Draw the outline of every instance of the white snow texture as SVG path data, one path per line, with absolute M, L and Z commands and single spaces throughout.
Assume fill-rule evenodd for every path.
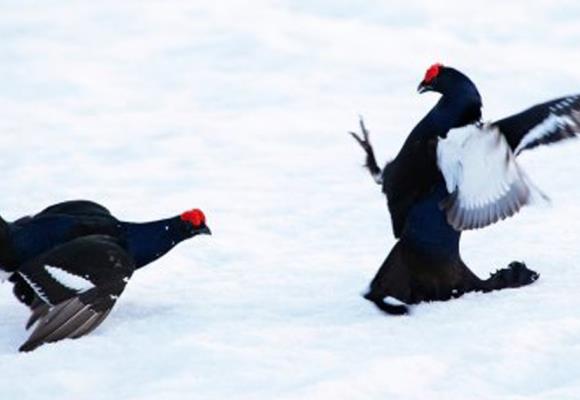
M 0 172 L 0 214 L 9 221 L 63 200 L 85 198 L 101 202 L 122 220 L 146 221 L 175 215 L 197 206 L 205 211 L 213 236 L 195 237 L 134 275 L 109 318 L 88 337 L 46 345 L 28 354 L 16 350 L 27 337 L 24 327 L 29 312 L 13 298 L 9 284 L 0 285 L 0 400 L 39 400 L 277 399 L 563 400 L 580 398 L 580 204 L 580 144 L 573 141 L 526 152 L 517 161 L 552 200 L 552 208 L 528 207 L 512 219 L 463 235 L 462 254 L 467 264 L 482 277 L 516 259 L 541 273 L 539 281 L 528 287 L 415 306 L 409 317 L 387 317 L 360 296 L 394 243 L 384 197 L 363 167 L 364 154 L 347 132 L 358 128 L 358 113 L 364 117 L 381 164 L 395 155 L 411 129 L 437 101 L 437 94 L 418 95 L 415 90 L 427 67 L 437 61 L 465 71 L 478 86 L 484 101 L 484 120 L 501 118 L 540 102 L 580 91 L 580 2 L 566 0 L 449 2 L 445 1 L 215 0 L 170 1 L 136 0 L 65 1 L 0 1 Z

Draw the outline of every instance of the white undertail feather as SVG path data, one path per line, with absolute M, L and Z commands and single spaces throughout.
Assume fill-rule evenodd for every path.
M 516 162 L 515 157 L 505 138 L 497 129 L 489 124 L 473 125 L 451 130 L 445 139 L 440 138 L 437 147 L 437 163 L 443 175 L 447 190 L 451 195 L 441 204 L 446 211 L 448 221 L 456 230 L 464 230 L 481 228 L 513 215 L 534 198 L 546 198 L 543 194 L 537 189 Z

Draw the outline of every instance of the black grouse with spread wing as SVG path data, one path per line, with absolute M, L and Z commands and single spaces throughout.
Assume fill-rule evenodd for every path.
M 533 184 L 516 161 L 516 156 L 525 150 L 577 136 L 580 132 L 580 95 L 567 96 L 534 106 L 520 113 L 495 122 L 481 122 L 481 97 L 476 87 L 468 77 L 456 69 L 436 64 L 429 68 L 418 88 L 418 92 L 435 91 L 442 95 L 437 103 L 410 133 L 397 156 L 382 169 L 378 167 L 368 133 L 361 118 L 360 124 L 362 135 L 351 133 L 366 153 L 366 166 L 387 197 L 394 235 L 398 240 L 373 280 L 365 297 L 384 311 L 391 314 L 403 314 L 409 311 L 405 305 L 393 305 L 385 302 L 385 297 L 392 297 L 408 304 L 434 300 L 446 300 L 471 291 L 489 291 L 526 285 L 535 281 L 539 275 L 519 262 L 513 262 L 506 268 L 495 272 L 486 280 L 479 279 L 463 262 L 459 253 L 459 243 L 462 230 L 481 228 L 513 215 L 534 199 L 546 198 Z

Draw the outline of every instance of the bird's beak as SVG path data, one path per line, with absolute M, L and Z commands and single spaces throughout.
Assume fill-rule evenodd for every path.
M 419 85 L 417 89 L 418 93 L 422 94 L 428 91 L 430 91 L 434 88 L 432 86 L 422 81 Z
M 198 229 L 197 232 L 199 234 L 203 234 L 212 235 L 210 228 L 204 225 L 204 226 Z

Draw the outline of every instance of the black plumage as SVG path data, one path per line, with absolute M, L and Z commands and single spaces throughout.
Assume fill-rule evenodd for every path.
M 488 291 L 525 285 L 533 282 L 540 276 L 520 262 L 512 262 L 508 268 L 497 271 L 488 280 L 482 280 L 472 273 L 460 258 L 459 243 L 462 230 L 480 228 L 512 215 L 536 196 L 544 197 L 516 163 L 515 156 L 524 150 L 576 136 L 580 133 L 580 95 L 568 96 L 537 105 L 523 112 L 492 123 L 482 123 L 481 118 L 481 97 L 474 83 L 464 74 L 453 68 L 436 64 L 429 68 L 418 88 L 419 93 L 434 91 L 441 94 L 439 101 L 411 132 L 396 157 L 382 169 L 378 166 L 365 124 L 360 120 L 362 135 L 351 133 L 366 153 L 366 166 L 376 182 L 382 185 L 390 212 L 394 236 L 399 239 L 373 280 L 365 297 L 389 314 L 407 313 L 407 306 L 393 306 L 383 301 L 390 296 L 408 304 L 434 300 L 446 300 L 470 291 Z
M 515 153 L 518 154 L 525 150 L 531 149 L 539 145 L 555 143 L 563 139 L 576 137 L 580 126 L 580 95 L 571 95 L 546 102 L 532 107 L 524 111 L 493 123 L 506 138 L 508 143 Z M 534 129 L 539 129 L 536 137 L 531 137 L 530 134 Z M 545 124 L 542 130 L 537 128 Z
M 44 343 L 83 336 L 97 327 L 107 316 L 135 270 L 156 260 L 180 242 L 199 234 L 211 233 L 205 222 L 205 217 L 200 210 L 190 210 L 178 216 L 151 222 L 137 223 L 121 221 L 114 217 L 107 209 L 96 203 L 88 201 L 71 201 L 54 205 L 33 216 L 20 218 L 12 223 L 2 222 L 0 249 L 0 265 L 14 285 L 14 293 L 18 299 L 28 305 L 32 312 L 26 328 L 37 325 L 29 338 L 21 347 L 20 351 L 30 351 Z

